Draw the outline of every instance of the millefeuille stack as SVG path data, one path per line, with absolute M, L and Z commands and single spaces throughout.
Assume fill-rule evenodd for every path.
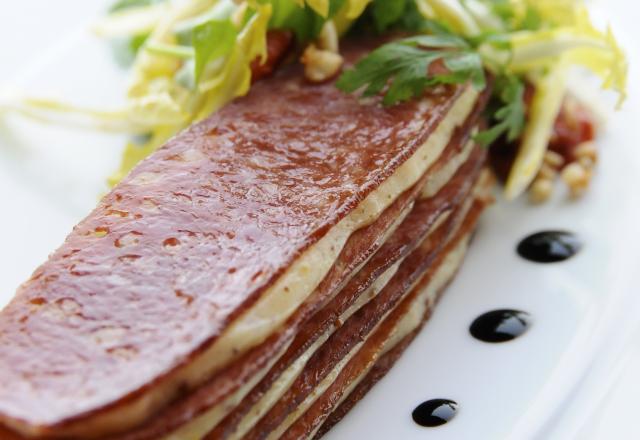
M 331 84 L 307 85 L 299 66 L 289 66 L 253 86 L 250 93 L 172 139 L 117 185 L 20 289 L 0 317 L 0 438 L 218 439 L 309 438 L 323 434 L 342 417 L 392 365 L 427 319 L 438 297 L 460 266 L 478 217 L 488 202 L 491 179 L 485 168 L 485 151 L 472 140 L 490 91 L 478 91 L 469 85 L 432 88 L 420 99 L 390 107 L 380 106 L 380 99 L 343 94 Z M 371 48 L 359 42 L 345 49 L 344 56 L 351 63 Z

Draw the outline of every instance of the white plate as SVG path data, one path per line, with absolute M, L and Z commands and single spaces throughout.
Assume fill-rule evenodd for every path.
M 483 218 L 464 268 L 446 293 L 429 324 L 387 375 L 326 438 L 428 439 L 572 438 L 579 432 L 612 383 L 618 360 L 634 334 L 639 302 L 635 289 L 640 282 L 637 272 L 640 255 L 640 198 L 636 181 L 640 172 L 640 148 L 635 142 L 640 104 L 635 71 L 631 71 L 630 97 L 623 111 L 613 115 L 599 141 L 602 157 L 592 189 L 583 200 L 569 204 L 562 193 L 550 204 L 535 208 L 519 203 L 494 205 Z M 0 198 L 3 202 L 0 220 L 0 306 L 8 301 L 16 288 L 63 240 L 75 223 L 88 213 L 106 187 L 103 182 L 110 171 L 114 170 L 124 141 L 122 137 L 41 126 L 11 117 L 0 131 Z M 57 91 L 58 96 L 105 105 L 116 104 L 123 90 L 124 73 L 113 65 L 107 46 L 87 34 L 85 27 L 74 28 L 99 12 L 101 2 L 27 0 L 2 11 L 0 18 L 0 57 L 3 67 L 0 79 L 28 87 L 33 94 Z M 581 236 L 586 246 L 576 258 L 560 264 L 544 265 L 526 262 L 515 255 L 515 244 L 527 234 L 550 228 L 572 230 Z M 469 337 L 468 324 L 483 311 L 507 307 L 531 312 L 534 326 L 521 338 L 505 344 L 484 344 Z M 454 399 L 461 405 L 457 417 L 445 426 L 429 429 L 416 426 L 411 419 L 411 410 L 423 400 L 442 397 Z M 625 1 L 607 2 L 606 17 L 612 20 L 621 40 L 629 50 L 640 37 L 634 17 L 638 10 Z M 621 433 L 639 433 L 631 419 Z M 640 61 L 637 53 L 629 53 L 633 69 Z M 34 24 L 32 7 L 39 10 Z

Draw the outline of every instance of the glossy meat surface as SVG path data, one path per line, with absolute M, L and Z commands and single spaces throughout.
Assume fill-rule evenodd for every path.
M 440 168 L 444 167 L 463 147 L 470 135 L 471 128 L 479 116 L 485 95 L 480 100 L 477 108 L 456 134 L 441 157 L 414 187 L 406 191 L 370 225 L 352 234 L 335 263 L 325 278 L 305 303 L 290 317 L 285 326 L 260 345 L 235 361 L 193 392 L 174 402 L 170 406 L 143 425 L 118 437 L 129 440 L 144 440 L 157 438 L 188 422 L 221 402 L 244 384 L 250 381 L 252 376 L 268 365 L 275 354 L 295 336 L 294 340 L 283 356 L 273 367 L 257 389 L 242 400 L 242 407 L 249 409 L 252 401 L 260 396 L 259 388 L 267 386 L 309 346 L 330 323 L 321 318 L 325 326 L 316 328 L 317 314 L 310 318 L 331 297 L 331 304 L 339 304 L 346 309 L 355 295 L 364 289 L 400 254 L 408 252 L 412 235 L 408 237 L 401 231 L 397 231 L 379 248 L 396 220 L 406 219 L 399 228 L 411 230 L 411 234 L 418 234 L 414 224 L 407 225 L 406 215 L 424 184 Z M 420 223 L 450 209 L 458 200 L 454 190 L 448 189 L 429 202 L 421 203 L 421 212 L 411 215 Z M 243 411 L 239 409 L 220 423 L 210 438 L 223 438 L 226 431 L 232 431 Z M 460 187 L 473 173 L 467 170 L 452 183 L 452 187 Z M 320 313 L 334 315 L 325 306 Z M 377 269 L 370 268 L 375 259 Z M 476 169 L 482 161 L 474 161 Z M 390 240 L 396 244 L 387 245 Z
M 271 79 L 256 83 L 248 97 L 240 99 L 207 120 L 183 132 L 136 168 L 131 175 L 115 188 L 19 290 L 17 296 L 0 314 L 0 418 L 46 428 L 84 417 L 143 392 L 185 364 L 216 340 L 229 323 L 258 298 L 297 257 L 346 215 L 419 147 L 449 108 L 461 88 L 441 89 L 422 100 L 385 109 L 375 99 L 362 102 L 335 89 L 332 84 L 305 85 L 298 67 L 290 67 Z M 357 59 L 363 48 L 356 48 L 346 53 L 347 60 Z

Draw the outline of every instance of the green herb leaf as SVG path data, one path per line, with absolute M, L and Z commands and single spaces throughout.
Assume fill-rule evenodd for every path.
M 419 10 L 415 0 L 372 0 L 366 11 L 359 19 L 352 29 L 356 33 L 365 33 L 374 30 L 378 33 L 383 33 L 390 30 L 395 30 L 414 34 L 418 33 L 425 34 L 452 34 L 449 28 L 445 25 L 426 18 Z
M 371 12 L 376 30 L 381 33 L 388 29 L 389 27 L 397 22 L 404 16 L 408 1 L 406 0 L 397 0 L 393 1 L 385 0 L 374 0 L 371 6 Z
M 440 34 L 438 35 L 420 35 L 399 40 L 398 43 L 415 47 L 430 48 L 447 48 L 468 49 L 470 48 L 466 41 L 462 38 L 454 35 L 444 34 Z
M 210 61 L 229 54 L 235 44 L 238 33 L 232 22 L 228 20 L 210 20 L 194 28 L 193 33 L 192 42 L 195 53 L 195 75 L 196 83 L 198 82 L 206 66 Z
M 391 42 L 380 47 L 358 62 L 354 68 L 343 73 L 336 84 L 339 89 L 349 93 L 364 87 L 364 96 L 374 96 L 384 91 L 383 105 L 390 105 L 422 95 L 427 88 L 440 84 L 455 84 L 470 81 L 476 87 L 480 89 L 485 86 L 485 77 L 480 56 L 461 38 L 450 35 L 422 35 Z M 446 69 L 439 69 L 437 73 L 430 72 L 430 66 L 437 61 L 442 61 Z
M 497 140 L 501 135 L 506 135 L 507 141 L 511 142 L 519 138 L 525 126 L 525 111 L 524 94 L 525 86 L 523 80 L 515 76 L 503 76 L 496 79 L 495 90 L 497 95 L 502 105 L 494 114 L 495 125 L 490 128 L 479 133 L 475 136 L 475 140 L 484 146 L 488 146 Z
M 283 29 L 293 31 L 299 44 L 303 44 L 316 38 L 320 32 L 327 19 L 332 17 L 345 5 L 345 0 L 330 0 L 328 18 L 324 18 L 318 14 L 310 7 L 305 2 L 303 7 L 299 6 L 297 1 L 293 0 L 268 0 L 272 7 L 272 16 L 270 22 L 269 27 L 273 29 Z

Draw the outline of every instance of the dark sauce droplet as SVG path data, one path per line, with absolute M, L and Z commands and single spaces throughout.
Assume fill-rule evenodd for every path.
M 501 309 L 488 312 L 475 319 L 471 325 L 469 331 L 473 337 L 484 342 L 495 343 L 510 341 L 520 336 L 527 330 L 530 325 L 530 314 L 521 311 L 508 309 Z
M 517 247 L 517 251 L 520 256 L 528 260 L 541 263 L 552 263 L 566 260 L 574 256 L 582 248 L 582 244 L 578 237 L 574 234 L 566 231 L 543 231 L 529 236 L 522 240 Z
M 421 426 L 428 427 L 434 427 L 442 425 L 448 422 L 456 415 L 458 404 L 454 401 L 446 399 L 434 399 L 423 402 L 413 410 L 412 415 L 414 422 Z

